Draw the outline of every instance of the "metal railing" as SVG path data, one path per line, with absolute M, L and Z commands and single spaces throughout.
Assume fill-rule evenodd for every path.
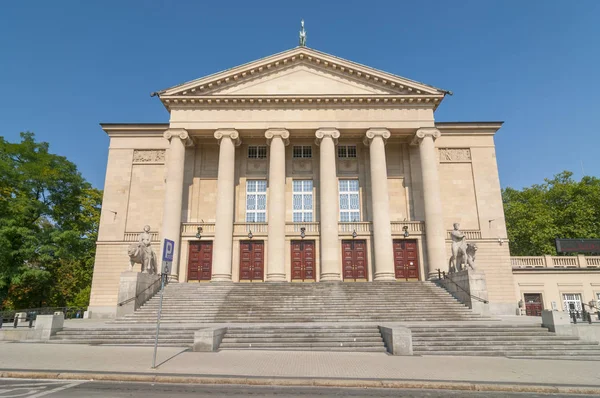
M 13 328 L 17 328 L 19 324 L 24 322 L 27 323 L 29 328 L 31 328 L 38 315 L 52 315 L 58 312 L 63 312 L 65 319 L 78 319 L 83 318 L 84 313 L 87 309 L 87 307 L 41 307 L 39 308 L 35 308 L 12 310 L 6 310 L 0 311 L 0 328 L 2 328 L 4 323 L 13 323 Z M 23 319 L 22 314 L 26 314 Z
M 587 322 L 592 325 L 592 312 L 591 310 L 595 308 L 585 303 L 581 303 L 582 307 L 581 311 L 572 309 L 568 311 L 570 316 L 572 324 L 577 324 L 578 320 L 582 320 L 583 322 Z M 597 309 L 596 315 L 598 320 L 600 320 L 600 309 Z M 590 309 L 588 310 L 585 309 L 586 305 Z

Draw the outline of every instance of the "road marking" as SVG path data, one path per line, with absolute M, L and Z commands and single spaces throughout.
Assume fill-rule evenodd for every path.
M 19 397 L 30 398 L 37 398 L 62 391 L 79 385 L 87 381 L 63 382 L 44 382 L 36 383 L 34 380 L 33 383 L 5 385 L 4 388 L 0 389 L 0 398 L 15 398 Z

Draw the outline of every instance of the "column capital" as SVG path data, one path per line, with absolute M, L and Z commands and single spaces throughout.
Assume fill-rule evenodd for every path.
M 186 129 L 180 128 L 175 128 L 173 129 L 169 129 L 164 132 L 163 135 L 164 138 L 170 141 L 172 137 L 177 137 L 181 139 L 185 146 L 193 146 L 194 144 L 193 140 L 190 138 L 189 134 Z
M 270 145 L 273 138 L 277 137 L 281 137 L 282 141 L 286 147 L 289 143 L 289 135 L 290 135 L 288 130 L 281 128 L 271 128 L 266 130 L 265 135 L 266 140 L 267 138 L 267 145 Z
M 214 138 L 218 140 L 220 145 L 220 143 L 222 138 L 224 137 L 228 137 L 231 139 L 235 146 L 239 146 L 241 144 L 241 140 L 239 137 L 239 133 L 238 131 L 234 129 L 225 128 L 223 129 L 217 129 L 214 133 Z
M 337 145 L 337 141 L 340 136 L 340 131 L 334 128 L 319 128 L 315 133 L 316 138 L 315 142 L 318 146 L 324 137 L 331 137 L 335 145 Z
M 365 146 L 369 146 L 373 139 L 378 136 L 382 137 L 384 144 L 386 143 L 387 139 L 389 139 L 391 135 L 390 131 L 388 129 L 382 128 L 370 128 L 372 129 L 368 129 L 363 139 L 363 143 Z
M 433 127 L 429 128 L 421 128 L 417 130 L 411 142 L 411 145 L 417 145 L 426 137 L 431 137 L 434 141 L 441 136 L 441 132 L 436 128 Z

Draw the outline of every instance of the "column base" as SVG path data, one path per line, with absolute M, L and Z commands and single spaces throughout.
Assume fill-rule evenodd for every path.
M 385 281 L 387 282 L 392 281 L 396 281 L 395 275 L 394 273 L 386 272 L 383 272 L 379 273 L 375 273 L 374 281 L 378 282 L 381 281 Z
M 272 274 L 268 274 L 266 280 L 266 282 L 286 282 L 286 274 L 274 273 Z
M 327 274 L 322 274 L 320 277 L 320 282 L 341 282 L 341 275 L 338 273 L 325 273 Z
M 211 282 L 232 282 L 232 278 L 230 274 L 216 274 L 211 276 Z
M 167 274 L 167 279 L 168 283 L 179 283 L 178 274 L 169 274 L 168 276 Z
M 427 273 L 426 280 L 437 280 L 439 277 L 439 275 L 437 271 L 433 272 Z

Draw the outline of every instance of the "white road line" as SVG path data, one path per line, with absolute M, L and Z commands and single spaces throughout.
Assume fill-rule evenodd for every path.
M 37 398 L 50 394 L 64 390 L 77 386 L 81 384 L 86 383 L 86 381 L 76 381 L 78 382 L 73 382 L 67 385 L 47 391 L 32 395 L 27 398 Z

